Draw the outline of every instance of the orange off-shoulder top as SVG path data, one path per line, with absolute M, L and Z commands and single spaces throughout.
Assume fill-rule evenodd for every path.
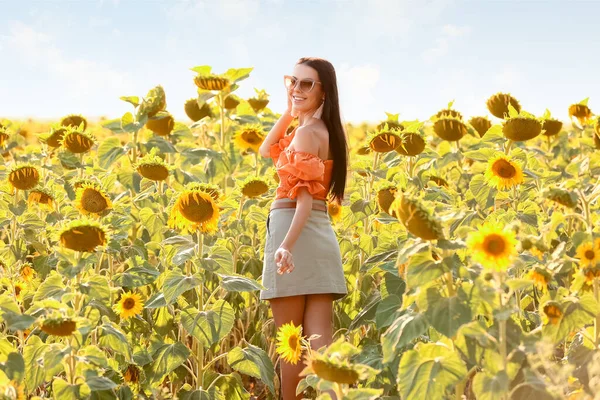
M 270 153 L 269 157 L 273 159 L 280 182 L 276 190 L 276 194 L 275 199 L 285 198 L 296 199 L 300 187 L 306 187 L 315 200 L 327 200 L 327 196 L 331 181 L 332 174 L 333 160 L 324 160 L 313 154 L 306 152 L 287 149 L 294 136 L 297 128 L 297 126 L 289 135 L 285 135 L 277 142 L 270 146 Z

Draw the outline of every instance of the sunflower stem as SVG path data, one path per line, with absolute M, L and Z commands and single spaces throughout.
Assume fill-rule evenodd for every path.
M 506 142 L 505 145 L 505 154 L 508 155 L 512 146 L 513 142 L 512 140 L 508 140 L 507 144 Z
M 84 174 L 83 175 L 84 170 L 84 166 L 83 161 L 84 153 L 80 153 L 79 155 L 80 163 L 81 167 L 79 171 L 79 178 L 82 178 Z
M 197 348 L 197 389 L 200 389 L 202 387 L 204 371 L 204 346 L 200 341 L 196 340 Z M 196 231 L 197 237 L 197 244 L 198 244 L 196 256 L 201 258 L 203 255 L 203 248 L 204 234 L 198 230 Z M 197 289 L 198 299 L 198 310 L 203 312 L 204 305 L 203 301 L 204 283 L 203 279 L 201 283 Z
M 499 348 L 503 365 L 504 372 L 508 372 L 507 369 L 507 319 L 502 319 L 498 321 L 499 325 Z M 503 285 L 504 279 L 504 272 L 495 272 L 496 278 L 498 284 L 498 288 L 500 304 L 500 310 L 503 311 L 505 306 L 504 299 Z
M 336 382 L 334 384 L 334 391 L 336 396 L 336 400 L 342 400 L 344 397 L 344 392 L 343 392 L 341 384 L 340 384 Z
M 600 311 L 596 316 L 594 323 L 594 344 L 597 349 L 600 344 Z M 600 283 L 598 278 L 594 278 L 593 283 L 593 289 L 595 298 L 597 302 L 600 302 Z
M 132 155 L 131 162 L 132 167 L 134 167 L 136 163 L 137 159 L 137 146 L 138 134 L 139 130 L 135 130 L 133 134 L 133 151 Z
M 245 198 L 245 197 L 243 194 L 240 199 L 239 206 L 237 214 L 239 220 L 243 219 L 242 218 L 242 211 Z

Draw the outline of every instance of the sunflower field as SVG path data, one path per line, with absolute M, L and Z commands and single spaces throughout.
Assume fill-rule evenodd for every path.
M 235 94 L 253 68 L 230 69 L 217 75 L 210 66 L 197 66 L 190 81 L 190 99 L 184 104 L 170 104 L 162 86 L 152 87 L 145 96 L 123 96 L 124 115 L 92 124 L 83 115 L 69 114 L 53 124 L 0 119 L 0 399 L 279 399 L 281 358 L 306 364 L 298 391 L 308 398 L 329 399 L 328 389 L 343 399 L 600 399 L 600 244 L 598 204 L 600 193 L 600 119 L 591 112 L 587 99 L 568 106 L 570 121 L 530 114 L 510 93 L 496 93 L 486 101 L 490 115 L 465 119 L 452 103 L 425 121 L 403 121 L 393 113 L 376 126 L 347 126 L 351 161 L 345 201 L 329 204 L 329 215 L 339 238 L 349 295 L 335 304 L 334 341 L 328 348 L 312 349 L 299 326 L 287 325 L 276 331 L 268 303 L 259 301 L 267 215 L 278 181 L 272 160 L 258 156 L 258 147 L 279 116 L 269 109 L 268 93 L 257 89 L 254 98 L 244 99 Z M 182 106 L 192 123 L 178 122 L 168 110 Z

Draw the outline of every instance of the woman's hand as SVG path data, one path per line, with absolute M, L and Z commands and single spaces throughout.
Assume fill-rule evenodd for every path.
M 280 275 L 286 273 L 291 273 L 294 269 L 294 265 L 292 255 L 290 251 L 283 247 L 279 247 L 275 253 L 274 257 L 276 264 L 278 267 L 277 271 Z

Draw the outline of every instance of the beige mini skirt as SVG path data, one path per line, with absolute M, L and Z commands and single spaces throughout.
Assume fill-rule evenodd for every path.
M 274 298 L 298 295 L 331 293 L 335 301 L 343 298 L 348 292 L 345 279 L 339 243 L 332 226 L 328 212 L 312 209 L 308 219 L 297 241 L 291 251 L 295 267 L 292 273 L 278 274 L 274 256 L 275 252 L 283 241 L 291 225 L 296 209 L 292 208 L 279 208 L 270 210 L 267 220 L 262 279 L 262 284 L 266 289 L 260 291 L 260 300 L 266 300 Z M 288 198 L 274 200 L 274 202 L 297 202 Z M 313 202 L 320 202 L 326 205 L 325 200 L 313 200 Z

